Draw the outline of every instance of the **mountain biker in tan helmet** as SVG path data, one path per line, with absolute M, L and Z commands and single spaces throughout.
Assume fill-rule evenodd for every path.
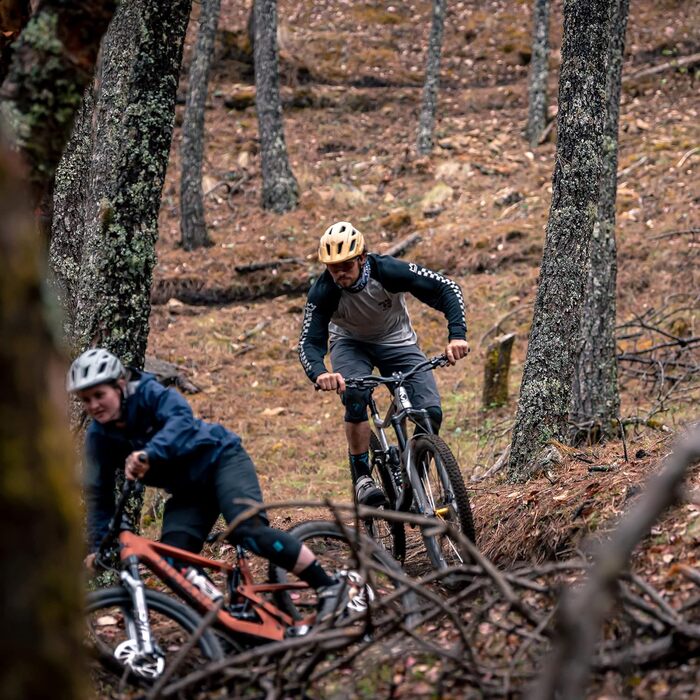
M 350 467 L 357 501 L 365 505 L 381 505 L 386 501 L 383 492 L 372 478 L 369 457 L 370 429 L 367 416 L 368 394 L 366 390 L 346 389 L 344 378 L 369 374 L 376 366 L 383 375 L 408 369 L 426 358 L 417 345 L 417 337 L 409 318 L 404 295 L 407 291 L 427 305 L 443 312 L 447 320 L 448 340 L 444 351 L 450 363 L 454 364 L 469 353 L 464 300 L 459 286 L 447 277 L 419 265 L 367 252 L 364 237 L 350 222 L 339 221 L 328 228 L 320 239 L 318 257 L 327 269 L 311 287 L 305 307 L 299 345 L 300 361 L 307 375 L 321 390 L 338 392 L 345 406 L 345 430 L 348 443 Z M 413 376 L 406 384 L 410 399 L 416 408 L 426 408 L 434 429 L 438 433 L 442 418 L 439 394 L 432 372 L 422 372 Z M 329 349 L 329 341 L 332 370 L 326 368 L 324 358 Z

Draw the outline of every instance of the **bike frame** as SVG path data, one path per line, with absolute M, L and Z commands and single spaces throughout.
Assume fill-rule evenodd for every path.
M 416 436 L 408 437 L 406 429 L 406 419 L 429 434 L 434 434 L 427 411 L 413 407 L 403 382 L 422 368 L 428 370 L 444 364 L 447 358 L 439 356 L 422 363 L 405 373 L 396 372 L 392 377 L 380 377 L 376 375 L 370 375 L 352 381 L 367 384 L 370 391 L 368 403 L 373 426 L 382 450 L 389 459 L 397 458 L 405 475 L 401 483 L 397 483 L 391 464 L 389 470 L 396 497 L 393 506 L 397 511 L 409 511 L 413 502 L 418 513 L 430 517 L 443 514 L 433 510 L 418 473 L 413 454 L 413 447 Z M 375 388 L 381 384 L 386 385 L 393 397 L 385 419 L 381 418 L 373 393 Z M 398 455 L 392 455 L 392 447 L 389 443 L 386 430 L 389 425 L 394 429 L 398 444 Z M 442 468 L 440 463 L 437 468 Z
M 129 531 L 122 531 L 119 535 L 122 582 L 132 592 L 138 627 L 142 617 L 138 591 L 143 586 L 138 573 L 138 564 L 143 564 L 182 600 L 202 614 L 217 607 L 217 603 L 189 581 L 164 558 L 173 557 L 184 563 L 221 572 L 231 581 L 230 590 L 242 603 L 248 602 L 259 621 L 242 620 L 223 608 L 218 611 L 215 625 L 234 636 L 239 635 L 253 636 L 268 641 L 283 640 L 288 628 L 311 624 L 312 619 L 296 621 L 264 598 L 262 594 L 285 590 L 308 588 L 305 582 L 276 584 L 267 583 L 259 584 L 254 583 L 244 550 L 237 546 L 237 561 L 235 565 L 221 561 L 208 559 L 181 549 L 150 540 Z M 139 638 L 146 638 L 139 629 Z

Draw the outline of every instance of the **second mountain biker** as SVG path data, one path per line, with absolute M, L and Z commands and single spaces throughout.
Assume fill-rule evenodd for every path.
M 452 364 L 469 354 L 464 300 L 460 287 L 453 281 L 427 268 L 390 257 L 367 253 L 363 236 L 351 223 L 341 221 L 330 226 L 321 237 L 318 258 L 327 268 L 309 291 L 304 313 L 299 349 L 300 360 L 308 378 L 325 391 L 338 391 L 345 406 L 345 430 L 348 443 L 350 467 L 357 501 L 365 505 L 382 505 L 385 501 L 384 494 L 372 479 L 368 453 L 370 434 L 367 412 L 368 391 L 346 388 L 344 378 L 369 374 L 376 366 L 383 375 L 408 369 L 426 357 L 417 345 L 417 338 L 409 317 L 404 296 L 406 291 L 429 306 L 443 312 L 447 320 L 448 342 L 444 351 Z M 436 433 L 442 421 L 440 398 L 432 372 L 415 374 L 406 386 L 414 407 L 427 409 Z M 330 339 L 331 372 L 327 370 L 324 361 Z

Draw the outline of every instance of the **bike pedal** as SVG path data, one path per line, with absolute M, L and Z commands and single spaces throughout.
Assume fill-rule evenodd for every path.
M 309 625 L 304 624 L 288 628 L 285 633 L 286 638 L 296 638 L 300 637 L 305 636 L 310 632 L 311 628 Z

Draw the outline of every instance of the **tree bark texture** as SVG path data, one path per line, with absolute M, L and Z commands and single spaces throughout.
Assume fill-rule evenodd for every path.
M 619 430 L 615 420 L 619 418 L 620 401 L 617 374 L 615 329 L 616 321 L 616 276 L 617 270 L 615 224 L 618 148 L 618 132 L 622 67 L 629 0 L 613 0 L 611 9 L 606 92 L 607 107 L 603 146 L 602 171 L 597 223 L 591 240 L 588 276 L 582 315 L 580 348 L 577 366 L 573 381 L 572 422 L 580 427 L 574 437 L 578 441 L 585 439 L 598 440 L 613 437 Z
M 193 250 L 200 247 L 212 245 L 206 227 L 202 186 L 202 168 L 204 145 L 204 130 L 205 112 L 209 75 L 220 11 L 220 0 L 202 0 L 196 45 L 193 54 L 189 72 L 187 101 L 182 129 L 181 162 L 181 244 L 185 250 Z
M 419 154 L 428 155 L 433 149 L 433 134 L 436 115 L 441 53 L 446 9 L 446 0 L 434 0 L 431 29 L 426 64 L 426 71 L 421 112 L 419 119 L 417 150 Z
M 605 121 L 606 63 L 610 0 L 594 0 L 584 3 L 573 0 L 564 0 L 564 29 L 559 97 L 557 153 L 553 177 L 552 197 L 535 306 L 512 441 L 508 476 L 513 481 L 528 480 L 543 447 L 552 439 L 564 440 L 571 403 L 571 388 L 576 361 L 590 240 L 596 218 L 600 184 L 603 132 Z
M 43 0 L 13 46 L 11 64 L 2 89 L 2 97 L 20 150 L 27 165 L 33 205 L 37 206 L 50 188 L 55 170 L 71 131 L 74 115 L 80 106 L 85 88 L 92 77 L 102 37 L 116 9 L 116 0 Z
M 526 134 L 530 147 L 533 148 L 537 146 L 546 126 L 547 104 L 548 52 L 549 18 L 550 0 L 533 0 L 533 15 L 532 52 L 529 72 L 528 91 L 528 119 Z
M 0 148 L 0 354 L 0 528 L 2 535 L 0 539 L 0 697 L 9 700 L 77 700 L 85 695 L 82 641 L 83 598 L 80 582 L 81 561 L 79 499 L 66 411 L 64 384 L 66 366 L 56 350 L 61 329 L 52 326 L 51 300 L 46 297 L 44 284 L 43 241 L 32 219 L 29 193 L 19 184 L 23 169 L 17 154 L 9 155 L 4 143 Z
M 296 208 L 299 197 L 298 185 L 290 166 L 285 143 L 282 107 L 279 86 L 277 32 L 277 0 L 254 0 L 254 29 L 255 33 L 254 54 L 256 92 L 256 103 L 261 151 L 262 185 L 262 206 L 279 214 Z
M 191 0 L 150 2 L 146 0 L 124 0 L 105 39 L 101 72 L 98 77 L 98 96 L 95 107 L 90 171 L 83 200 L 70 203 L 69 207 L 82 207 L 85 224 L 75 298 L 68 300 L 76 307 L 69 346 L 75 354 L 93 344 L 107 347 L 126 363 L 142 367 L 145 357 L 150 309 L 150 294 L 160 200 L 171 143 L 176 93 L 184 38 L 191 5 Z M 62 260 L 52 259 L 54 266 L 67 264 L 65 256 Z M 56 211 L 55 220 L 65 213 Z
M 93 134 L 92 123 L 95 100 L 94 87 L 90 84 L 85 93 L 82 104 L 75 118 L 72 134 L 66 146 L 54 178 L 53 208 L 54 214 L 50 239 L 49 257 L 50 263 L 50 284 L 63 312 L 62 318 L 64 338 L 71 340 L 75 322 L 76 302 L 79 285 L 85 226 L 85 209 L 83 205 L 87 192 L 93 145 Z

